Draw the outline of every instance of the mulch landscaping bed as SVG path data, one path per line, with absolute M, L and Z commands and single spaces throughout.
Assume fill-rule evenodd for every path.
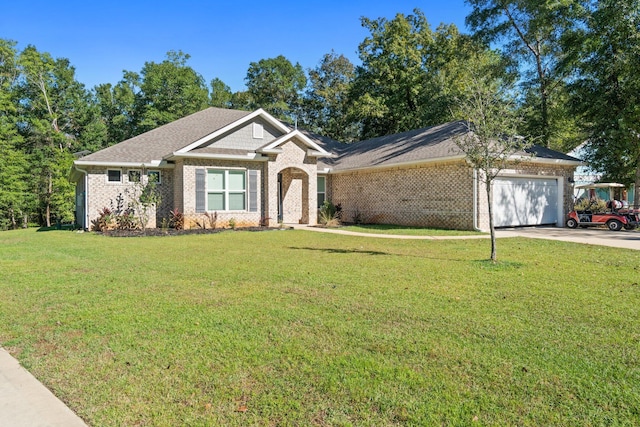
M 96 232 L 96 234 L 100 234 L 111 237 L 133 237 L 156 236 L 169 236 L 184 235 L 207 234 L 211 234 L 223 232 L 250 231 L 252 232 L 261 231 L 282 230 L 287 228 L 257 227 L 241 227 L 243 228 L 230 229 L 226 228 L 206 229 L 198 229 L 178 230 L 170 228 L 169 229 L 151 228 L 144 230 L 137 229 L 133 230 L 111 230 L 103 232 Z

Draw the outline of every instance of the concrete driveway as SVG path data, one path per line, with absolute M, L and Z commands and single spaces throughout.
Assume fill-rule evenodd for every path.
M 587 244 L 607 246 L 635 250 L 640 250 L 640 230 L 631 230 L 612 231 L 602 228 L 579 228 L 575 229 L 551 227 L 524 227 L 520 228 L 510 228 L 497 230 L 496 237 L 510 237 L 519 236 L 523 237 L 563 241 Z

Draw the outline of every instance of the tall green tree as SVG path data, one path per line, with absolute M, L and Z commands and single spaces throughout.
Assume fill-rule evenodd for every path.
M 601 0 L 583 2 L 587 12 L 582 26 L 575 33 L 568 50 L 580 46 L 579 76 L 572 85 L 573 106 L 580 115 L 588 135 L 588 158 L 593 168 L 605 173 L 608 179 L 628 184 L 635 183 L 636 192 L 635 199 L 636 208 L 640 205 L 639 191 L 640 187 L 640 79 L 637 74 L 640 69 L 640 2 L 636 0 Z
M 357 139 L 359 131 L 357 124 L 350 120 L 347 115 L 349 106 L 349 92 L 355 76 L 355 66 L 344 56 L 332 52 L 325 55 L 316 68 L 309 70 L 309 86 L 305 94 L 304 103 L 304 119 L 305 125 L 315 132 L 342 142 L 352 142 Z
M 180 51 L 169 51 L 165 60 L 160 63 L 146 62 L 141 71 L 139 106 L 140 116 L 138 131 L 142 133 L 206 108 L 209 100 L 209 93 L 204 78 L 189 66 L 185 65 L 191 56 Z
M 231 92 L 231 88 L 227 85 L 219 78 L 214 78 L 210 83 L 211 88 L 210 99 L 210 104 L 212 107 L 227 108 L 231 108 L 232 104 L 233 93 Z
M 371 33 L 359 46 L 359 56 L 363 64 L 357 68 L 357 75 L 352 88 L 353 105 L 351 113 L 354 118 L 360 117 L 362 128 L 362 137 L 367 138 L 400 132 L 421 127 L 422 120 L 420 108 L 425 86 L 425 71 L 422 60 L 426 57 L 426 52 L 433 42 L 433 33 L 423 13 L 416 9 L 413 15 L 398 14 L 391 20 L 380 18 L 374 20 L 362 17 L 361 25 Z
M 281 55 L 275 58 L 262 59 L 257 62 L 251 62 L 245 79 L 248 93 L 250 97 L 251 108 L 262 108 L 277 117 L 284 120 L 295 121 L 300 114 L 302 93 L 306 85 L 306 77 L 303 69 L 298 63 L 294 64 Z
M 89 112 L 90 97 L 83 85 L 75 80 L 75 71 L 67 59 L 54 59 L 47 53 L 39 52 L 34 46 L 29 46 L 20 53 L 18 60 L 21 76 L 18 86 L 19 94 L 20 132 L 24 139 L 24 151 L 28 155 L 32 174 L 30 186 L 38 201 L 37 213 L 42 225 L 50 226 L 54 217 L 60 220 L 69 221 L 73 219 L 73 212 L 69 200 L 73 201 L 73 188 L 66 178 L 69 170 L 71 153 L 84 147 L 83 138 L 90 138 L 85 133 L 91 120 L 84 114 Z M 91 138 L 100 135 L 99 124 L 89 133 Z
M 132 137 L 140 133 L 138 129 L 138 123 L 141 115 L 139 110 L 142 104 L 140 97 L 140 76 L 136 72 L 124 71 L 122 80 L 115 85 L 109 83 L 99 85 L 94 88 L 96 101 L 99 108 L 102 119 L 107 129 L 107 145 L 112 145 Z
M 527 128 L 525 132 L 539 136 L 541 144 L 546 146 L 561 147 L 563 143 L 558 136 L 569 117 L 563 114 L 562 103 L 556 100 L 556 93 L 562 90 L 570 69 L 562 42 L 562 37 L 566 30 L 574 25 L 578 0 L 465 0 L 473 8 L 466 21 L 477 37 L 486 42 L 493 42 L 503 46 L 505 54 L 517 60 L 522 74 L 523 87 L 527 93 L 526 102 L 528 119 L 525 123 Z
M 0 229 L 17 228 L 24 222 L 24 216 L 28 214 L 28 209 L 30 196 L 28 190 L 28 164 L 26 156 L 19 148 L 23 141 L 17 130 L 17 125 L 18 120 L 16 104 L 15 88 L 19 75 L 16 61 L 17 55 L 14 42 L 0 39 Z
M 495 60 L 499 58 L 485 46 L 460 33 L 455 25 L 441 25 L 433 32 L 423 13 L 417 8 L 412 15 L 397 14 L 393 20 L 382 18 L 374 20 L 363 18 L 362 25 L 372 33 L 359 45 L 359 56 L 363 64 L 356 68 L 356 75 L 350 91 L 351 104 L 350 113 L 353 120 L 361 123 L 361 138 L 369 138 L 442 123 L 449 119 L 450 110 L 455 107 L 455 99 L 459 98 L 464 82 L 469 79 L 467 62 L 472 56 L 485 55 L 505 71 L 504 66 Z
M 246 90 L 244 91 L 238 91 L 233 93 L 231 97 L 230 104 L 230 108 L 241 110 L 250 110 L 255 108 L 253 99 L 250 93 Z
M 186 64 L 191 56 L 180 51 L 169 51 L 165 60 L 159 63 L 146 61 L 140 73 L 124 70 L 122 80 L 115 85 L 107 84 L 98 85 L 95 89 L 95 96 L 108 131 L 108 145 L 114 144 L 201 110 L 209 106 L 209 91 L 203 77 Z

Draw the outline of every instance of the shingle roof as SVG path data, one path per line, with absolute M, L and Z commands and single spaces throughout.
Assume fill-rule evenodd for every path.
M 82 161 L 110 162 L 138 162 L 142 163 L 160 159 L 250 114 L 252 112 L 217 108 L 211 107 L 172 122 L 89 155 L 81 158 Z
M 397 134 L 380 137 L 346 145 L 339 149 L 338 156 L 333 159 L 324 159 L 325 164 L 335 170 L 356 169 L 369 167 L 386 166 L 462 155 L 452 138 L 462 135 L 468 131 L 463 122 L 452 122 L 441 125 L 409 131 Z
M 464 156 L 453 139 L 468 132 L 466 124 L 461 121 L 444 124 L 371 139 L 351 144 L 345 144 L 301 129 L 302 133 L 326 151 L 336 154 L 334 158 L 318 158 L 318 169 L 330 168 L 335 171 L 387 166 Z M 144 163 L 162 159 L 212 133 L 253 113 L 244 111 L 216 108 L 208 108 L 97 152 L 81 158 L 80 161 L 99 162 L 113 162 Z M 534 154 L 536 158 L 566 161 L 580 161 L 571 156 L 539 146 L 534 146 L 526 151 Z M 195 154 L 206 154 L 241 155 L 250 154 L 249 150 L 225 149 L 210 147 L 198 147 L 189 152 Z
M 466 134 L 468 130 L 466 123 L 462 121 L 457 121 L 439 125 L 371 139 L 350 144 L 342 144 L 338 146 L 331 144 L 330 150 L 339 155 L 333 158 L 321 159 L 320 169 L 330 168 L 334 171 L 390 166 L 456 157 L 462 158 L 464 155 L 455 142 L 455 138 Z M 579 160 L 565 154 L 546 148 L 534 145 L 520 155 L 533 154 L 535 158 L 577 162 Z
M 582 162 L 582 160 L 572 156 L 551 149 L 536 145 L 535 145 L 526 150 L 528 153 L 532 154 L 536 157 L 534 158 L 547 159 L 563 160 L 577 162 Z
M 208 146 L 204 147 L 195 149 L 189 151 L 189 153 L 197 154 L 210 155 L 247 155 L 254 152 L 246 149 L 235 149 L 212 147 Z

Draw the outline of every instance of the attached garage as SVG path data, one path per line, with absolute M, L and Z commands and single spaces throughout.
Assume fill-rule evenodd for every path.
M 562 215 L 560 208 L 563 201 L 559 199 L 562 192 L 557 178 L 519 177 L 498 177 L 493 182 L 493 208 L 494 226 L 499 227 L 561 224 L 559 219 Z

